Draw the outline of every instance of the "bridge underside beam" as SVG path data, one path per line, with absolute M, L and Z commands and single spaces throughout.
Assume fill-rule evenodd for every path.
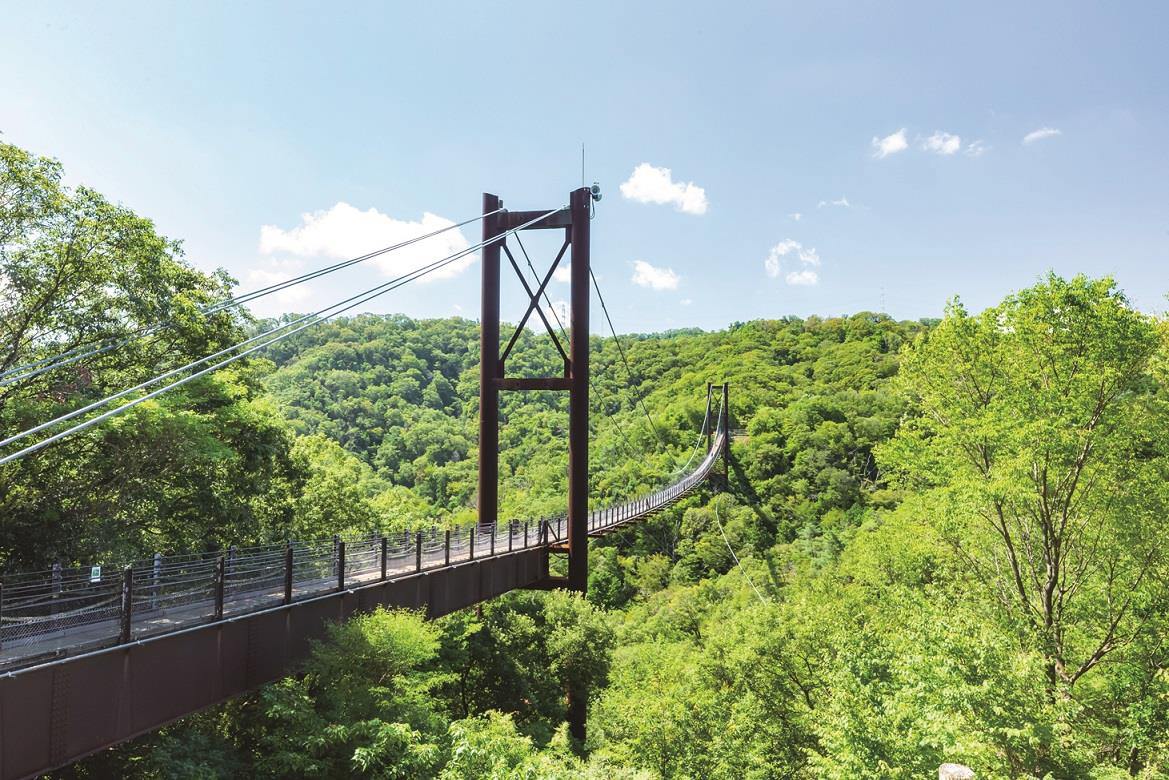
M 546 550 L 532 548 L 323 595 L 279 607 L 0 675 L 0 780 L 36 776 L 287 675 L 308 654 L 310 640 L 323 638 L 327 624 L 382 606 L 425 610 L 428 618 L 440 617 L 514 589 L 537 586 L 546 570 Z

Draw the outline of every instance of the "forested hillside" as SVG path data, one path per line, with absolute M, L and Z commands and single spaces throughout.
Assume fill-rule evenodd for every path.
M 944 760 L 968 764 L 982 777 L 1159 777 L 1169 773 L 1169 573 L 1163 542 L 1169 489 L 1169 331 L 1164 320 L 1135 311 L 1111 281 L 1050 276 L 978 314 L 953 301 L 938 322 L 898 322 L 880 314 L 753 321 L 711 333 L 688 331 L 623 337 L 632 376 L 611 339 L 593 338 L 593 501 L 660 484 L 687 461 L 703 418 L 706 382 L 728 381 L 734 437 L 727 490 L 705 488 L 649 521 L 593 544 L 588 598 L 556 592 L 518 592 L 430 623 L 409 612 L 380 611 L 335 627 L 297 675 L 56 773 L 59 777 L 828 778 L 930 776 Z M 271 350 L 0 469 L 0 566 L 4 571 L 248 543 L 474 521 L 478 335 L 475 322 L 363 315 L 313 327 Z M 0 420 L 13 432 L 230 343 L 265 325 L 243 314 L 204 314 L 200 307 L 230 294 L 231 280 L 199 273 L 146 221 L 89 190 L 64 188 L 57 164 L 0 144 L 0 371 L 100 339 L 128 339 L 128 346 L 0 386 Z M 501 439 L 502 516 L 524 518 L 560 511 L 564 505 L 566 407 L 559 393 L 505 393 Z M 566 687 L 591 690 L 588 742 L 573 745 L 563 725 Z M 555 354 L 545 340 L 527 333 L 508 369 L 518 374 L 555 371 Z M 174 324 L 159 335 L 139 332 L 160 319 Z

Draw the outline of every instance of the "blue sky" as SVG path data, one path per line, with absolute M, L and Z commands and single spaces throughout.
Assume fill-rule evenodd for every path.
M 587 176 L 605 190 L 593 227 L 593 262 L 619 330 L 644 331 L 687 326 L 720 327 L 735 320 L 883 308 L 906 319 L 938 315 L 952 294 L 979 310 L 1049 271 L 1114 275 L 1140 308 L 1161 313 L 1169 287 L 1169 53 L 1169 5 L 1162 3 L 755 3 L 718 5 L 677 3 L 59 3 L 6 3 L 0 62 L 0 129 L 5 140 L 62 160 L 72 183 L 86 183 L 154 220 L 201 268 L 227 267 L 246 289 L 416 229 L 426 213 L 457 221 L 477 213 L 482 190 L 494 191 L 516 210 L 558 206 L 580 181 L 579 144 L 587 143 Z M 377 310 L 421 316 L 478 315 L 478 264 L 452 276 L 387 295 Z M 398 264 L 359 267 L 270 306 L 309 311 L 383 280 Z M 519 317 L 520 298 L 510 293 L 504 315 Z M 532 248 L 543 255 L 554 248 L 533 238 Z

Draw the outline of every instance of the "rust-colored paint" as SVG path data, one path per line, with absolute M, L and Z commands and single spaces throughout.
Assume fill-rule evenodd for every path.
M 335 592 L 145 640 L 137 641 L 0 675 L 0 780 L 33 777 L 285 676 L 307 655 L 310 640 L 323 637 L 326 625 L 381 605 L 424 610 L 429 618 L 442 616 L 514 589 L 535 586 L 541 579 L 547 551 L 531 548 Z

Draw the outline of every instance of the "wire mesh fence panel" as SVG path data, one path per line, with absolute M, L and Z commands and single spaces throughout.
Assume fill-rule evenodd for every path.
M 345 583 L 357 583 L 380 575 L 381 555 L 381 542 L 378 536 L 347 543 L 345 562 Z
M 8 584 L 4 588 L 2 609 L 0 609 L 0 642 L 5 646 L 19 641 L 105 622 L 120 616 L 121 588 L 120 577 L 103 577 L 99 575 L 92 579 L 75 578 L 49 579 L 37 584 L 27 580 L 17 592 L 10 593 Z
M 131 563 L 132 587 L 129 603 L 132 620 L 131 634 L 136 637 L 178 628 L 211 618 L 217 598 L 217 562 L 223 557 L 223 611 L 234 615 L 284 602 L 288 574 L 287 547 L 292 546 L 291 595 L 294 599 L 335 590 L 341 580 L 351 586 L 380 579 L 383 568 L 387 577 L 403 576 L 414 571 L 459 563 L 536 545 L 562 543 L 567 540 L 567 516 L 561 514 L 540 520 L 508 522 L 491 527 L 427 528 L 420 532 L 403 531 L 381 536 L 256 545 L 195 553 L 157 554 Z M 123 567 L 104 565 L 58 565 L 37 571 L 5 573 L 0 579 L 0 666 L 16 659 L 117 641 L 120 633 Z M 689 473 L 659 489 L 616 504 L 596 508 L 586 516 L 589 532 L 635 519 L 672 503 L 708 478 L 722 453 L 725 433 L 720 431 L 703 460 Z

